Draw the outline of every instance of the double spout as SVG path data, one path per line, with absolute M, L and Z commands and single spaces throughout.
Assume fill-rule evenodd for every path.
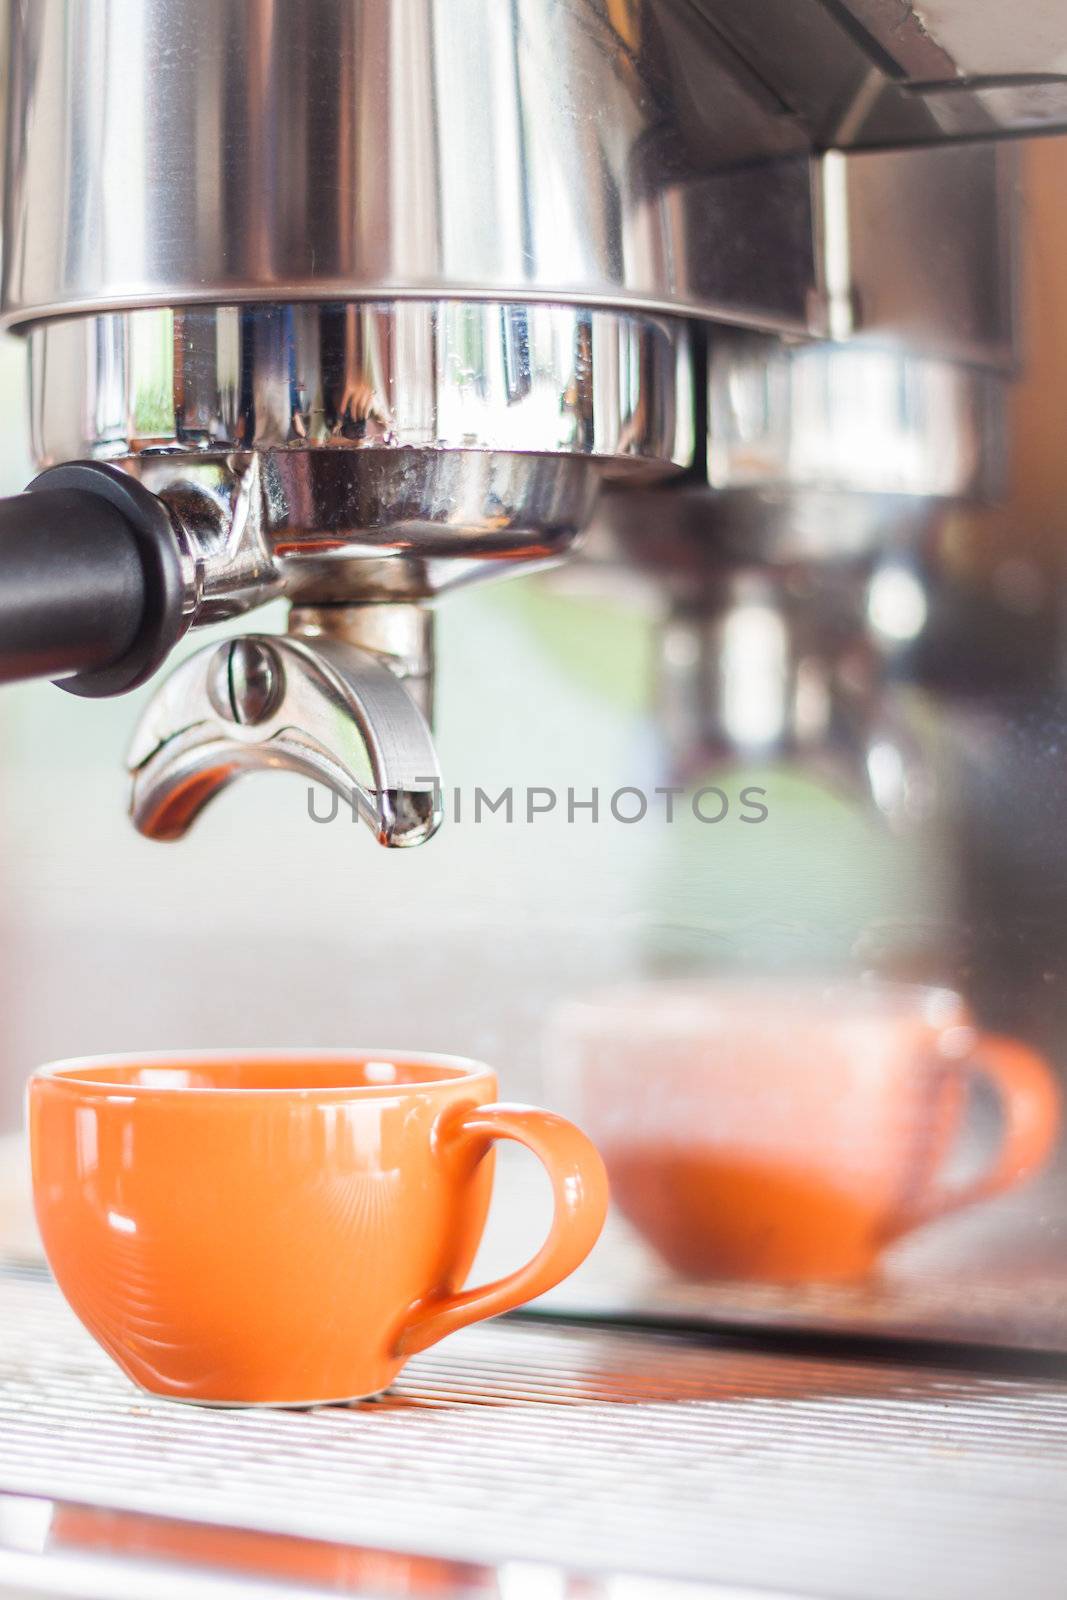
M 153 697 L 137 727 L 128 757 L 132 818 L 140 831 L 155 840 L 180 838 L 212 798 L 245 772 L 284 769 L 304 774 L 349 801 L 384 845 L 396 847 L 422 843 L 441 822 L 439 769 L 430 728 L 433 688 L 433 614 L 424 604 L 379 602 L 292 607 L 287 635 L 248 634 L 200 649 L 176 668 Z M 0 678 L 56 676 L 69 691 L 93 698 L 132 689 L 152 674 L 191 625 L 211 618 L 219 565 L 256 574 L 243 593 L 246 604 L 269 596 L 282 586 L 265 554 L 235 548 L 256 543 L 248 516 L 236 539 L 219 533 L 219 507 L 192 493 L 156 496 L 130 475 L 100 463 L 72 463 L 43 473 L 25 494 L 0 503 Z
M 385 654 L 324 633 L 303 637 L 299 631 L 286 636 L 251 634 L 199 650 L 172 673 L 138 725 L 127 759 L 132 779 L 131 814 L 139 832 L 162 841 L 182 837 L 207 803 L 244 772 L 287 769 L 321 783 L 354 807 L 384 846 L 400 847 L 423 843 L 441 824 L 439 769 L 428 720 Z M 356 633 L 359 617 L 345 619 Z

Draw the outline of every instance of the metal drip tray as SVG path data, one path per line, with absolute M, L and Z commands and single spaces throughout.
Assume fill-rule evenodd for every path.
M 346 1571 L 360 1592 L 426 1592 L 453 1594 L 524 1587 L 517 1574 L 551 1576 L 555 1594 L 590 1593 L 589 1585 L 641 1578 L 868 1600 L 1062 1596 L 1067 1578 L 1067 1381 L 1035 1372 L 997 1373 L 759 1352 L 675 1335 L 510 1320 L 463 1332 L 410 1364 L 394 1392 L 381 1401 L 305 1412 L 206 1410 L 157 1402 L 133 1390 L 84 1333 L 43 1274 L 0 1270 L 0 1579 L 22 1587 L 83 1547 L 146 1551 L 173 1576 L 175 1562 L 249 1566 L 249 1529 L 260 1532 L 260 1578 L 292 1575 L 292 1550 L 348 1552 L 348 1565 L 330 1571 L 334 1591 Z M 377 1563 L 370 1589 L 351 1564 L 358 1552 Z

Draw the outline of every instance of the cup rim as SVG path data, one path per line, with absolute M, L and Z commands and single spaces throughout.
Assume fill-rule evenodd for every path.
M 283 1047 L 272 1046 L 113 1052 L 63 1058 L 38 1066 L 29 1077 L 28 1084 L 53 1083 L 72 1089 L 129 1097 L 164 1095 L 241 1097 L 380 1098 L 415 1091 L 438 1089 L 457 1083 L 487 1080 L 495 1086 L 495 1070 L 486 1063 L 461 1055 L 383 1046 L 327 1047 Z M 348 1062 L 363 1063 L 376 1060 L 405 1067 L 424 1066 L 435 1069 L 437 1076 L 392 1082 L 319 1085 L 279 1084 L 275 1086 L 197 1086 L 163 1082 L 149 1084 L 108 1080 L 107 1071 L 135 1066 L 158 1069 L 243 1062 L 325 1064 Z M 90 1075 L 99 1069 L 101 1077 Z
M 556 1025 L 575 1025 L 595 1019 L 599 1026 L 608 1015 L 620 1026 L 646 1026 L 665 1033 L 692 1031 L 694 1015 L 699 1014 L 701 1025 L 724 1022 L 737 1014 L 731 1008 L 746 1002 L 795 999 L 799 1004 L 845 1002 L 842 1014 L 850 1019 L 906 1013 L 919 1014 L 935 1026 L 970 1025 L 970 1012 L 961 993 L 947 984 L 800 973 L 760 975 L 737 973 L 704 978 L 685 976 L 663 978 L 644 982 L 632 980 L 602 986 L 564 1001 L 556 1013 Z

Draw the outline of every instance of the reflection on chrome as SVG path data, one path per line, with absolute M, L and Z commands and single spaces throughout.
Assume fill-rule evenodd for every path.
M 361 303 L 161 308 L 42 323 L 29 334 L 34 453 L 42 464 L 75 457 L 107 459 L 177 450 L 194 453 L 256 449 L 441 448 L 560 453 L 602 458 L 606 467 L 664 470 L 691 464 L 694 448 L 693 382 L 688 325 L 681 322 L 566 306 L 487 302 L 379 300 Z

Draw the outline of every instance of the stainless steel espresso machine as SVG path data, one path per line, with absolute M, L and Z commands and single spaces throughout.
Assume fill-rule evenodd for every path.
M 1067 1061 L 1057 751 L 1067 750 L 1057 426 L 1067 338 L 1067 230 L 1057 223 L 1067 161 L 1032 159 L 1067 134 L 1067 5 L 1057 0 L 530 0 L 0 0 L 4 125 L 0 328 L 25 348 L 29 444 L 38 475 L 0 506 L 0 684 L 41 678 L 84 700 L 132 695 L 126 763 L 131 822 L 149 840 L 181 840 L 213 799 L 244 774 L 285 772 L 333 792 L 390 848 L 437 842 L 411 866 L 432 875 L 448 846 L 451 773 L 436 736 L 464 685 L 435 636 L 472 587 L 512 576 L 554 611 L 548 661 L 568 715 L 598 716 L 559 634 L 581 635 L 587 601 L 616 640 L 641 618 L 639 744 L 658 794 L 771 770 L 834 797 L 810 845 L 805 812 L 767 844 L 762 872 L 794 966 L 822 959 L 784 859 L 862 857 L 872 837 L 950 860 L 957 924 L 911 944 L 878 921 L 849 950 L 848 975 L 946 984 L 963 994 L 973 1020 Z M 64 1321 L 39 1259 L 5 1255 L 0 1165 L 0 1594 L 334 1593 L 469 1600 L 657 1600 L 670 1593 L 1000 1600 L 1010 1584 L 1058 1600 L 1067 1568 L 1067 1169 L 1061 1145 L 1032 1191 L 914 1252 L 914 1270 L 858 1282 L 706 1280 L 667 1268 L 620 1214 L 586 1268 L 520 1317 L 458 1335 L 373 1406 L 305 1413 L 209 1414 L 129 1400 Z M 572 952 L 549 927 L 543 992 L 509 1014 L 516 1038 L 546 1028 L 610 966 L 586 925 Z M 666 957 L 651 935 L 639 981 L 665 1014 L 729 967 L 707 919 Z M 264 964 L 227 935 L 188 961 L 195 986 L 266 1014 Z M 408 921 L 401 957 L 367 969 L 412 991 L 436 954 L 406 862 L 389 858 Z M 727 873 L 676 838 L 634 851 L 664 897 Z M 484 951 L 487 990 L 510 959 L 475 906 L 472 936 L 436 974 L 451 1001 Z M 672 1017 L 623 1123 L 666 1103 Z M 282 877 L 286 845 L 279 830 L 255 874 Z M 978 1095 L 975 1119 L 987 1144 L 1006 1117 Z M 951 1155 L 932 1114 L 917 1160 Z M 621 1000 L 606 1060 L 631 1026 Z M 1022 827 L 1019 783 L 1041 787 Z M 470 863 L 431 880 L 447 896 Z M 217 808 L 184 848 L 207 847 Z M 515 641 L 530 615 L 500 610 Z M 778 991 L 760 969 L 755 1004 Z
M 4 676 L 54 676 L 77 695 L 120 694 L 157 671 L 183 632 L 283 597 L 292 604 L 285 637 L 241 636 L 205 651 L 164 681 L 130 748 L 133 820 L 151 837 L 178 837 L 210 797 L 243 770 L 287 765 L 356 797 L 382 843 L 417 844 L 433 834 L 441 813 L 431 735 L 434 604 L 455 585 L 539 567 L 572 554 L 594 511 L 615 559 L 653 571 L 675 594 L 667 725 L 676 741 L 747 742 L 696 684 L 729 679 L 727 615 L 753 585 L 782 623 L 781 707 L 764 709 L 779 745 L 846 745 L 862 769 L 877 694 L 870 663 L 843 708 L 835 663 L 861 633 L 864 566 L 951 500 L 996 492 L 999 410 L 1012 354 L 1012 174 L 996 135 L 1053 130 L 1067 115 L 1055 19 L 1035 5 L 1003 39 L 999 9 L 982 22 L 887 4 L 584 3 L 100 5 L 47 1 L 10 11 L 2 318 L 28 342 L 33 450 L 44 472 L 4 513 Z M 904 763 L 882 759 L 881 805 L 901 805 Z M 804 571 L 811 594 L 783 596 L 784 567 Z M 798 632 L 816 641 L 798 701 Z

